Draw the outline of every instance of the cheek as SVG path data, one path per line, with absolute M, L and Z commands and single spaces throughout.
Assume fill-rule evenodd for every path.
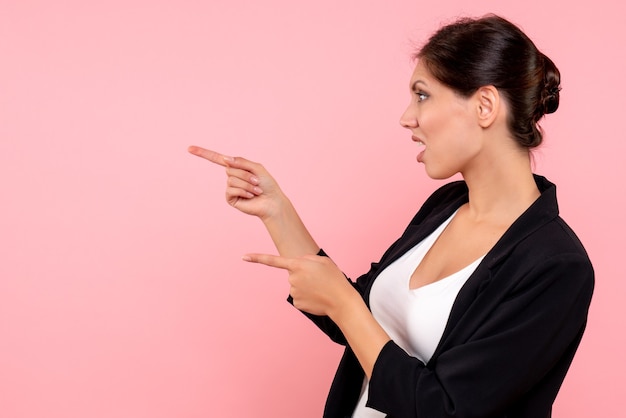
M 462 149 L 475 146 L 475 141 L 479 134 L 476 130 L 478 127 L 474 119 L 468 116 L 467 112 L 459 111 L 457 112 L 453 112 L 449 114 L 446 122 L 445 123 L 448 135 L 452 141 L 453 141 Z
M 439 162 L 443 164 L 452 166 L 463 165 L 477 154 L 480 150 L 480 144 L 479 137 L 475 131 L 475 127 L 464 119 L 454 115 L 452 115 L 440 124 L 436 133 L 436 140 L 432 141 L 432 148 Z
M 444 112 L 438 112 L 422 112 L 419 116 L 418 120 L 420 127 L 428 139 L 429 137 L 433 137 L 436 139 L 443 134 L 448 130 L 449 126 L 450 117 Z
M 463 123 L 458 119 L 453 116 L 449 117 L 442 117 L 431 130 L 431 133 L 435 140 L 433 142 L 437 145 L 444 147 L 452 153 L 466 147 L 471 136 L 467 125 Z

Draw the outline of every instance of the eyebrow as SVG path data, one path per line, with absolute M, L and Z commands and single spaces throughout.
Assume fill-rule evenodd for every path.
M 415 91 L 417 89 L 417 85 L 421 83 L 422 84 L 426 86 L 428 86 L 425 81 L 421 80 L 415 80 L 411 86 L 411 91 Z
M 424 85 L 425 86 L 427 86 L 427 83 L 422 80 L 418 79 L 412 83 L 411 88 L 412 91 L 416 91 L 417 85 L 418 84 L 420 83 Z

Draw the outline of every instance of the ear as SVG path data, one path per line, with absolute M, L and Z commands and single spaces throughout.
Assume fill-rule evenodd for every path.
M 493 85 L 479 87 L 475 94 L 477 115 L 477 119 L 480 126 L 484 128 L 487 128 L 493 124 L 498 118 L 503 109 L 499 92 Z

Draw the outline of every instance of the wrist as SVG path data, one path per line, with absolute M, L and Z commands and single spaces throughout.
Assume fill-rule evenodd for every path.
M 320 249 L 311 236 L 290 201 L 286 196 L 281 194 L 281 196 L 275 199 L 272 209 L 267 211 L 265 215 L 260 218 L 271 237 L 280 255 L 288 257 L 299 257 L 305 255 L 309 255 L 318 253 Z
M 346 289 L 343 295 L 335 300 L 334 306 L 329 310 L 328 315 L 333 321 L 341 327 L 349 325 L 349 323 L 359 317 L 363 313 L 369 313 L 369 310 L 365 304 L 360 294 L 354 289 L 350 283 L 346 279 Z
M 296 211 L 287 196 L 281 193 L 280 193 L 279 197 L 273 198 L 272 201 L 272 205 L 265 211 L 263 215 L 259 216 L 260 220 L 267 226 L 274 224 L 282 223 L 287 218 L 290 211 Z

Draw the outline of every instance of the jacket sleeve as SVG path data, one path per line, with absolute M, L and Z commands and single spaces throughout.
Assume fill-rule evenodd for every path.
M 480 321 L 462 343 L 452 344 L 450 350 L 443 350 L 426 365 L 410 356 L 392 341 L 384 346 L 375 364 L 370 382 L 368 406 L 379 410 L 395 418 L 422 417 L 489 417 L 510 409 L 537 385 L 550 385 L 555 396 L 580 341 L 585 325 L 593 287 L 593 271 L 588 259 L 579 254 L 565 254 L 538 261 L 487 311 L 475 321 Z

